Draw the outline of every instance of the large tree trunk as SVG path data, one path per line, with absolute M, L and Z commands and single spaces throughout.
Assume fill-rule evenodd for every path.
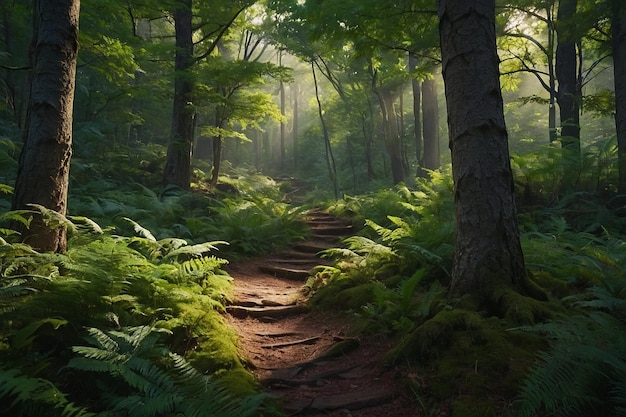
M 189 70 L 193 64 L 192 17 L 191 0 L 177 0 L 174 13 L 176 45 L 175 60 L 175 79 L 171 133 L 163 179 L 163 185 L 175 185 L 183 189 L 189 189 L 191 178 L 191 155 L 192 151 L 195 111 L 192 98 L 192 83 Z
M 617 136 L 618 152 L 618 168 L 619 172 L 618 183 L 618 192 L 622 194 L 626 193 L 626 6 L 622 0 L 614 0 L 614 8 L 612 26 L 612 40 L 615 86 L 615 101 L 616 105 L 615 118 Z
M 513 190 L 513 181 L 509 158 L 508 141 L 503 112 L 503 106 L 499 80 L 499 60 L 496 52 L 495 33 L 495 0 L 439 0 L 439 10 L 441 47 L 452 161 L 456 211 L 456 246 L 449 294 L 455 296 L 468 293 L 475 296 L 483 303 L 490 302 L 495 290 L 503 285 L 516 287 L 524 281 L 525 265 L 520 243 Z
M 423 103 L 423 129 L 424 145 L 423 168 L 430 170 L 437 170 L 440 166 L 439 124 L 438 106 L 437 91 L 437 87 L 435 79 L 425 79 L 422 85 Z
M 558 83 L 558 90 L 557 97 L 560 111 L 561 129 L 561 145 L 566 152 L 566 159 L 575 162 L 580 159 L 580 125 L 579 121 L 580 101 L 580 87 L 578 82 L 576 45 L 577 41 L 572 20 L 576 15 L 577 0 L 560 0 L 556 22 L 558 41 L 556 52 L 556 66 L 555 70 Z M 565 166 L 566 172 L 575 167 L 568 164 Z
M 34 62 L 34 70 L 32 78 L 26 136 L 20 159 L 13 201 L 13 209 L 25 209 L 30 204 L 37 204 L 54 211 L 62 215 L 66 215 L 70 161 L 72 153 L 72 119 L 77 55 L 78 49 L 79 0 L 39 0 L 34 2 L 34 36 L 33 40 Z M 41 215 L 35 215 L 29 229 L 23 232 L 24 241 L 39 250 L 46 251 L 64 252 L 67 246 L 66 231 L 65 227 L 51 224 Z

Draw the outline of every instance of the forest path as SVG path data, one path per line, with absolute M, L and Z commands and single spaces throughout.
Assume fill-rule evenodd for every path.
M 228 308 L 227 320 L 238 334 L 240 347 L 250 366 L 250 370 L 263 386 L 265 391 L 278 397 L 287 415 L 359 417 L 420 416 L 414 399 L 409 398 L 397 370 L 382 366 L 381 358 L 390 347 L 390 341 L 382 337 L 351 337 L 350 332 L 350 318 L 339 314 L 316 311 L 309 308 L 304 300 L 302 289 L 313 268 L 324 263 L 317 255 L 320 250 L 339 246 L 341 237 L 353 234 L 351 224 L 320 211 L 311 211 L 304 216 L 313 234 L 309 240 L 297 244 L 288 250 L 267 256 L 233 263 L 226 269 L 234 279 L 234 300 Z

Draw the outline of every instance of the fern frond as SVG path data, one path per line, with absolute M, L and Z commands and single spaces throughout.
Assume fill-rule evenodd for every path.
M 96 414 L 88 412 L 85 408 L 79 407 L 68 401 L 63 393 L 51 382 L 45 379 L 32 377 L 25 375 L 20 370 L 14 369 L 0 369 L 0 399 L 2 400 L 3 406 L 8 413 L 14 410 L 14 415 L 29 416 L 37 417 L 44 415 L 48 416 L 75 417 L 89 417 L 96 416 Z
M 14 210 L 6 212 L 0 214 L 0 221 L 4 221 L 17 222 L 28 228 L 32 220 L 33 210 Z
M 111 337 L 101 330 L 96 328 L 87 329 L 90 337 L 87 339 L 94 342 L 103 349 L 112 352 L 117 352 L 119 349 L 119 344 Z
M 552 348 L 538 355 L 538 362 L 523 382 L 520 394 L 520 409 L 522 417 L 529 417 L 541 410 L 545 410 L 551 415 L 567 417 L 592 415 L 611 415 L 616 408 L 624 405 L 619 394 L 620 388 L 626 384 L 626 330 L 623 322 L 605 313 L 596 311 L 584 316 L 573 316 L 569 322 L 550 322 L 522 329 L 528 331 L 538 331 L 554 340 Z M 616 393 L 616 399 L 621 402 L 612 402 L 612 392 Z
M 170 332 L 163 329 L 158 329 L 148 326 L 138 326 L 115 331 L 104 332 L 94 329 L 89 332 L 106 341 L 115 340 L 115 345 L 109 343 L 109 347 L 120 351 L 112 352 L 128 359 L 120 362 L 115 355 L 107 356 L 101 352 L 105 349 L 84 347 L 73 347 L 74 351 L 84 357 L 73 358 L 69 366 L 77 369 L 100 372 L 108 372 L 115 380 L 115 386 L 107 388 L 103 395 L 113 410 L 129 417 L 148 417 L 182 415 L 191 416 L 231 417 L 254 416 L 265 396 L 252 396 L 250 400 L 242 401 L 225 391 L 218 382 L 199 373 L 181 356 L 173 353 L 160 343 L 161 334 Z
M 540 366 L 536 367 L 523 383 L 520 395 L 522 400 L 521 404 L 520 415 L 524 417 L 531 417 L 538 411 L 544 409 L 553 415 L 562 416 L 587 415 L 586 410 L 596 409 L 606 401 L 602 397 L 610 386 L 610 382 L 606 376 L 614 373 L 607 362 L 621 362 L 603 350 L 589 345 L 577 345 L 559 344 L 549 351 L 539 354 Z
M 348 246 L 352 250 L 360 254 L 375 255 L 373 254 L 383 257 L 392 258 L 395 254 L 392 249 L 386 245 L 380 244 L 372 240 L 365 237 L 359 236 L 353 236 L 345 239 L 344 241 Z
M 42 205 L 36 204 L 28 204 L 29 207 L 33 207 L 35 210 L 41 214 L 44 222 L 48 227 L 55 229 L 55 228 L 64 227 L 68 229 L 71 233 L 76 232 L 76 228 L 74 224 L 65 216 L 59 213 L 54 210 L 46 208 Z
M 138 223 L 131 219 L 127 217 L 122 218 L 128 222 L 132 225 L 135 232 L 136 233 L 141 237 L 153 242 L 157 242 L 157 240 L 150 231 L 142 226 Z
M 182 256 L 189 257 L 199 257 L 203 256 L 206 252 L 214 251 L 218 249 L 216 245 L 228 245 L 228 242 L 222 241 L 214 241 L 212 242 L 207 242 L 189 246 L 184 246 L 174 250 L 166 254 L 163 258 L 164 260 L 173 259 L 177 259 Z
M 67 216 L 70 220 L 76 223 L 84 224 L 87 227 L 88 231 L 98 234 L 103 234 L 104 232 L 100 225 L 91 219 L 87 217 L 83 216 Z

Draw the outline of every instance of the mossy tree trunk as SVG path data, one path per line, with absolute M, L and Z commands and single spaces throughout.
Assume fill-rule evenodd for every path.
M 13 202 L 13 209 L 25 209 L 30 204 L 38 204 L 62 215 L 66 215 L 70 161 L 72 153 L 72 121 L 78 42 L 80 0 L 39 0 L 34 2 L 33 23 L 34 28 L 33 47 L 33 69 L 25 141 L 20 157 Z M 64 252 L 67 246 L 66 227 L 49 224 L 44 216 L 36 215 L 28 230 L 23 231 L 24 240 L 38 250 Z
M 495 0 L 439 0 L 440 36 L 453 172 L 456 212 L 456 245 L 450 289 L 450 295 L 472 294 L 483 303 L 491 302 L 495 291 L 504 286 L 519 287 L 525 279 L 525 266 L 519 238 L 516 209 L 513 192 L 513 181 L 509 158 L 508 139 L 504 118 L 502 98 L 499 80 L 499 61 L 496 50 L 495 36 Z
M 621 0 L 613 0 L 612 40 L 613 57 L 614 65 L 615 93 L 616 106 L 615 119 L 617 135 L 618 151 L 618 166 L 619 170 L 618 191 L 624 195 L 626 192 L 626 4 Z
M 191 157 L 193 138 L 195 111 L 192 98 L 192 79 L 190 70 L 194 62 L 193 53 L 191 0 L 177 0 L 174 11 L 176 47 L 175 58 L 175 81 L 171 132 L 163 178 L 163 185 L 175 185 L 183 189 L 189 189 L 191 178 Z

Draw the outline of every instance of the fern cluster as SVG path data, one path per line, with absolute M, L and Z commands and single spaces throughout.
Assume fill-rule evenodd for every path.
M 454 222 L 450 176 L 439 172 L 432 172 L 429 180 L 418 178 L 415 191 L 403 185 L 361 197 L 347 197 L 330 208 L 335 213 L 361 219 L 365 225 L 361 236 L 350 237 L 344 240 L 342 248 L 334 248 L 324 252 L 324 256 L 336 259 L 333 266 L 320 268 L 308 285 L 318 292 L 313 300 L 325 304 L 333 304 L 354 310 L 370 330 L 405 332 L 434 313 L 442 305 L 452 260 Z M 350 290 L 355 286 L 361 286 L 358 297 L 358 289 Z M 347 306 L 345 300 L 356 300 Z
M 3 415 L 41 415 L 78 416 L 97 411 L 99 415 L 175 415 L 180 412 L 190 415 L 250 415 L 263 399 L 254 395 L 252 378 L 244 372 L 236 350 L 234 335 L 224 322 L 221 313 L 230 294 L 230 278 L 221 268 L 227 262 L 213 254 L 223 242 L 208 242 L 192 244 L 177 238 L 157 240 L 148 229 L 128 219 L 135 231 L 134 237 L 117 235 L 87 218 L 76 218 L 74 223 L 68 218 L 72 234 L 66 254 L 39 253 L 20 243 L 10 243 L 12 234 L 5 232 L 7 239 L 0 244 L 0 347 L 0 394 L 3 404 L 10 404 Z M 237 401 L 220 382 L 220 378 L 211 378 L 210 383 L 202 374 L 212 375 L 232 371 L 241 373 L 240 385 L 249 387 L 247 392 L 239 387 Z M 94 345 L 79 347 L 86 328 Z M 6 217 L 23 218 L 25 213 L 10 213 Z
M 77 371 L 100 374 L 107 378 L 97 378 L 97 388 L 85 383 L 82 393 L 85 397 L 96 391 L 99 395 L 98 401 L 103 408 L 99 415 L 120 415 L 132 417 L 167 416 L 181 415 L 199 417 L 239 417 L 255 415 L 265 396 L 259 395 L 250 397 L 244 400 L 237 398 L 222 387 L 217 379 L 201 374 L 180 355 L 171 352 L 161 340 L 169 331 L 148 326 L 139 326 L 104 332 L 94 328 L 88 329 L 91 346 L 74 346 L 72 349 L 78 356 L 71 359 L 67 366 L 70 372 Z
M 268 177 L 253 176 L 249 179 L 233 182 L 240 191 L 238 195 L 224 197 L 212 195 L 203 190 L 194 188 L 191 192 L 171 188 L 159 191 L 138 183 L 125 184 L 109 179 L 92 181 L 81 186 L 76 194 L 71 196 L 68 206 L 71 213 L 78 213 L 108 227 L 113 227 L 120 233 L 125 235 L 136 233 L 136 225 L 126 219 L 131 219 L 153 234 L 158 240 L 174 236 L 193 243 L 202 243 L 208 241 L 227 241 L 230 246 L 221 248 L 224 257 L 231 257 L 263 253 L 275 247 L 281 247 L 306 235 L 306 228 L 299 218 L 302 209 L 292 207 L 280 200 L 281 196 L 277 192 L 278 183 L 263 179 Z
M 581 313 L 563 321 L 554 321 L 520 329 L 541 334 L 553 342 L 549 350 L 539 353 L 537 363 L 522 384 L 519 404 L 521 417 L 531 417 L 543 413 L 552 416 L 622 416 L 626 410 L 626 282 L 623 277 L 608 278 L 584 292 L 564 298 L 564 302 Z

